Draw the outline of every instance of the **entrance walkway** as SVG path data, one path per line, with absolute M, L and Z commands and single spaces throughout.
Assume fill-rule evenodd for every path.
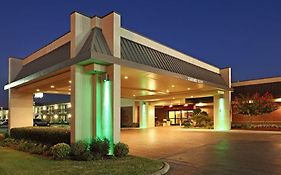
M 232 175 L 241 174 L 253 175 L 262 174 L 280 174 L 281 170 L 281 132 L 271 132 L 263 133 L 259 132 L 235 131 L 228 132 L 200 131 L 194 131 L 177 127 L 158 127 L 160 128 L 142 129 L 126 129 L 121 131 L 121 141 L 129 145 L 131 154 L 151 158 L 159 159 L 167 161 L 171 166 L 170 174 L 183 175 L 216 174 Z

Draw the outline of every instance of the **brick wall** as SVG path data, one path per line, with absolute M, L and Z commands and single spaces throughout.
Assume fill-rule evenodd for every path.
M 269 114 L 260 115 L 256 116 L 248 116 L 236 114 L 233 114 L 232 121 L 232 123 L 239 123 L 256 122 L 281 122 L 281 104 L 280 107 L 275 111 Z

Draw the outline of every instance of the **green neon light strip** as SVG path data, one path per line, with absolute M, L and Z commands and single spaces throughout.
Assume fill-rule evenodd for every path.
M 109 81 L 104 81 L 103 84 L 103 91 L 102 95 L 103 99 L 102 104 L 102 134 L 103 138 L 107 138 L 109 140 L 110 144 L 110 149 L 109 154 L 113 154 L 113 121 L 112 112 L 113 114 L 112 107 L 112 99 L 111 86 L 111 82 Z

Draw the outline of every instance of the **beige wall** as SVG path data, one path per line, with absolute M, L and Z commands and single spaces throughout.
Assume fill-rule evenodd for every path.
M 83 45 L 90 33 L 92 28 L 91 27 L 91 18 L 88 17 L 76 12 L 75 12 L 71 14 L 71 52 L 71 56 L 72 58 L 76 56 L 79 52 Z
M 20 93 L 15 90 L 17 89 L 12 89 L 10 90 L 9 91 L 9 129 L 18 127 L 22 127 L 33 126 L 33 94 L 25 93 Z
M 9 89 L 9 129 L 19 127 L 33 126 L 33 94 L 31 93 L 18 92 L 17 89 L 13 88 L 15 89 Z M 22 67 L 22 61 L 18 59 L 13 58 L 9 58 L 9 83 L 11 83 L 15 78 L 19 72 Z
M 93 132 L 92 121 L 92 106 L 93 100 L 92 95 L 93 91 L 92 86 L 92 76 L 93 75 L 84 73 L 84 70 L 82 66 L 72 66 L 71 69 L 71 107 L 72 105 L 71 112 L 72 116 L 71 121 L 71 132 L 72 130 L 71 138 L 71 142 L 73 142 L 81 140 L 85 140 L 89 142 L 91 141 Z

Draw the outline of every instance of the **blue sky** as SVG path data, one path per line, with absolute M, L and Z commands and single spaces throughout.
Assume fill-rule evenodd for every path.
M 23 58 L 69 30 L 69 16 L 71 12 L 78 11 L 90 16 L 96 15 L 103 16 L 111 11 L 115 11 L 122 15 L 122 26 L 153 39 L 201 60 L 221 68 L 228 67 L 232 67 L 233 73 L 233 81 L 266 77 L 281 76 L 281 33 L 281 1 L 275 0 L 238 0 L 234 1 L 230 0 L 206 0 L 162 1 L 158 0 L 150 1 L 136 1 L 124 0 L 120 1 L 68 0 L 47 0 L 34 1 L 29 0 L 21 1 L 10 0 L 1 2 L 0 11 L 0 106 L 7 106 L 7 94 L 2 87 L 7 83 L 8 71 L 8 56 Z

